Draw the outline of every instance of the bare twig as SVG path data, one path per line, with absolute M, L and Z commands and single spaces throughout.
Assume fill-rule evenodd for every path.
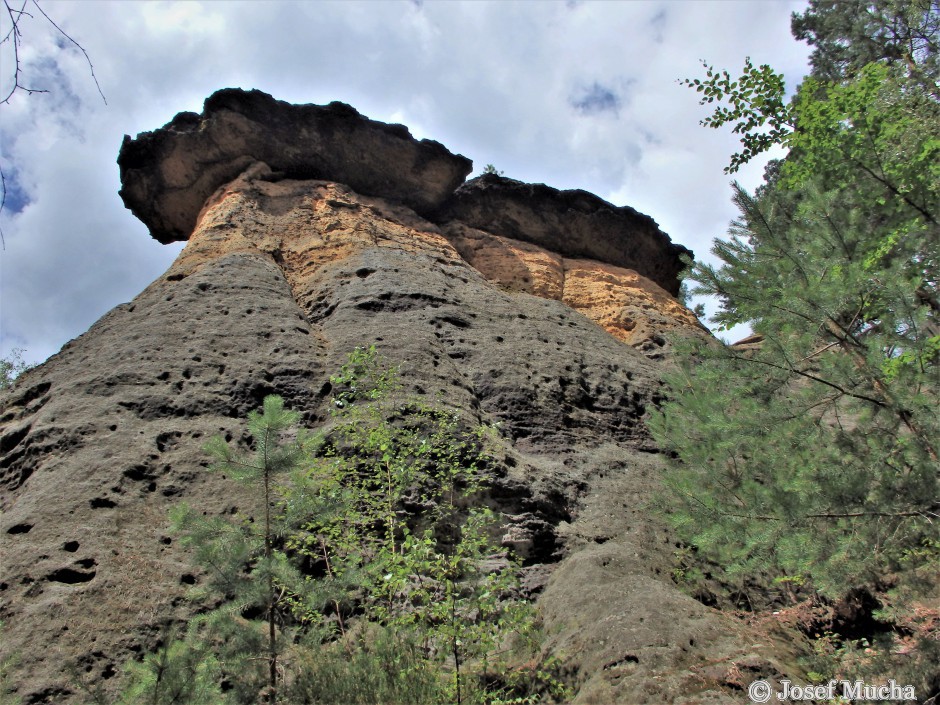
M 82 45 L 60 27 L 43 9 L 37 0 L 23 0 L 18 8 L 11 4 L 11 0 L 3 0 L 3 7 L 10 21 L 10 28 L 0 40 L 0 45 L 10 42 L 13 54 L 12 85 L 7 93 L 0 101 L 0 105 L 9 104 L 16 93 L 21 92 L 31 95 L 37 93 L 48 93 L 49 89 L 33 87 L 25 83 L 23 76 L 23 66 L 20 52 L 23 36 L 21 23 L 24 18 L 34 18 L 32 14 L 25 9 L 30 2 L 56 31 L 81 51 L 88 65 L 92 78 L 105 105 L 107 101 L 96 76 L 93 65 L 87 52 Z M 7 182 L 1 165 L 0 167 L 0 213 L 2 213 L 7 200 Z M 5 249 L 5 239 L 0 228 L 0 248 Z
M 5 176 L 2 169 L 2 165 L 0 165 L 0 213 L 2 213 L 5 205 L 7 192 L 6 181 Z M 2 228 L 0 228 L 0 249 L 5 250 L 5 237 L 4 239 Z
M 37 0 L 31 0 L 36 8 L 56 30 L 78 48 L 83 54 L 89 67 L 90 73 L 95 83 L 97 89 L 105 105 L 107 105 L 107 101 L 104 95 L 96 76 L 92 62 L 84 47 L 75 40 L 53 21 L 46 12 L 42 9 Z
M 10 29 L 0 42 L 0 44 L 10 42 L 13 49 L 14 59 L 13 84 L 8 93 L 0 102 L 0 104 L 7 104 L 17 91 L 23 91 L 28 94 L 49 92 L 44 89 L 31 88 L 21 83 L 22 67 L 19 53 L 22 37 L 20 23 L 24 16 L 32 18 L 31 14 L 25 11 L 27 0 L 25 0 L 18 10 L 10 6 L 9 0 L 4 0 L 4 7 L 11 23 Z

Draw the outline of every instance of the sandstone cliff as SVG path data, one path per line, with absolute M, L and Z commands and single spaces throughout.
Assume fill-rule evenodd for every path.
M 661 463 L 642 421 L 657 400 L 671 334 L 707 335 L 692 315 L 675 300 L 681 252 L 647 217 L 581 192 L 563 192 L 488 175 L 459 187 L 471 165 L 437 143 L 413 140 L 406 128 L 371 122 L 347 106 L 288 106 L 260 93 L 225 90 L 208 99 L 203 115 L 182 114 L 160 130 L 126 140 L 119 157 L 125 202 L 160 241 L 189 240 L 173 267 L 129 304 L 119 306 L 0 398 L 0 539 L 4 543 L 0 595 L 4 654 L 16 655 L 10 684 L 25 703 L 82 703 L 80 682 L 111 689 L 123 660 L 152 646 L 164 624 L 189 615 L 184 589 L 199 579 L 167 528 L 167 508 L 183 499 L 209 513 L 228 512 L 247 500 L 206 468 L 202 442 L 218 432 L 241 437 L 244 417 L 269 393 L 280 393 L 313 427 L 324 420 L 330 377 L 354 346 L 375 343 L 417 394 L 443 393 L 446 403 L 481 421 L 501 423 L 503 476 L 494 492 L 506 522 L 506 538 L 525 558 L 525 584 L 545 615 L 549 651 L 565 659 L 577 682 L 576 703 L 746 703 L 741 689 L 756 675 L 781 676 L 786 650 L 680 592 L 669 578 L 676 546 L 648 508 Z

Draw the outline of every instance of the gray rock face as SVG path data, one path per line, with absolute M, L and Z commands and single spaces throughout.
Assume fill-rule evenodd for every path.
M 246 253 L 221 258 L 186 280 L 156 283 L 129 304 L 118 307 L 0 398 L 0 482 L 2 562 L 0 569 L 0 620 L 4 622 L 2 649 L 16 658 L 13 682 L 24 703 L 87 703 L 82 686 L 110 685 L 128 656 L 159 637 L 163 624 L 190 611 L 182 592 L 193 572 L 168 531 L 167 508 L 183 499 L 215 514 L 251 500 L 207 472 L 202 443 L 215 433 L 243 434 L 243 416 L 271 391 L 285 390 L 297 408 L 313 409 L 322 344 L 294 302 L 282 273 L 268 258 Z
M 684 267 L 679 258 L 683 254 L 692 257 L 692 252 L 683 246 L 672 243 L 669 237 L 661 232 L 653 219 L 629 207 L 617 207 L 588 192 L 577 190 L 562 191 L 540 184 L 529 184 L 491 174 L 485 174 L 461 186 L 438 219 L 457 220 L 468 226 L 499 235 L 535 244 L 566 257 L 586 258 L 634 270 L 656 283 L 674 296 L 678 294 L 680 284 L 678 276 Z
M 122 183 L 120 194 L 126 206 L 149 227 L 153 237 L 162 243 L 188 240 L 206 199 L 218 188 L 232 180 L 254 161 L 261 161 L 290 178 L 317 178 L 345 183 L 361 193 L 400 201 L 422 214 L 439 207 L 472 170 L 471 160 L 451 153 L 438 142 L 414 139 L 406 127 L 368 120 L 349 105 L 337 102 L 325 106 L 288 104 L 258 90 L 223 89 L 206 99 L 202 115 L 182 112 L 161 129 L 124 139 L 118 159 Z
M 280 393 L 312 428 L 325 421 L 330 377 L 356 345 L 376 344 L 389 363 L 399 364 L 410 392 L 442 397 L 469 419 L 501 425 L 500 469 L 491 496 L 506 520 L 506 542 L 520 549 L 526 563 L 524 581 L 543 608 L 552 652 L 565 659 L 579 686 L 575 702 L 735 702 L 741 700 L 733 682 L 721 678 L 758 652 L 761 674 L 783 672 L 767 645 L 740 625 L 681 594 L 668 577 L 673 547 L 666 532 L 646 510 L 660 465 L 642 421 L 659 396 L 661 366 L 559 301 L 499 289 L 466 263 L 435 225 L 400 205 L 358 195 L 345 187 L 320 181 L 268 181 L 245 177 L 210 202 L 196 231 L 172 268 L 131 303 L 120 306 L 0 398 L 3 562 L 0 589 L 4 652 L 18 656 L 12 684 L 25 703 L 81 703 L 83 683 L 114 694 L 123 661 L 154 645 L 166 623 L 187 618 L 194 607 L 182 596 L 200 578 L 168 528 L 167 509 L 182 500 L 215 515 L 256 506 L 256 499 L 207 470 L 202 444 L 214 433 L 245 439 L 244 417 L 269 393 Z

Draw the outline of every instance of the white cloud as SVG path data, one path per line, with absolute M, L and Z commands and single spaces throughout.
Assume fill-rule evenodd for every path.
M 697 126 L 704 113 L 693 92 L 676 84 L 676 79 L 699 74 L 699 58 L 734 71 L 747 56 L 785 71 L 792 83 L 804 73 L 807 48 L 789 37 L 789 14 L 803 2 L 468 2 L 138 2 L 47 2 L 44 9 L 88 51 L 109 104 L 101 102 L 82 54 L 64 44 L 40 18 L 24 26 L 25 67 L 52 92 L 17 98 L 0 108 L 3 168 L 27 203 L 20 211 L 1 214 L 6 250 L 0 254 L 0 353 L 25 346 L 30 362 L 46 357 L 116 304 L 133 297 L 166 268 L 179 248 L 157 245 L 120 202 L 116 157 L 123 135 L 159 128 L 182 110 L 200 111 L 203 99 L 221 87 L 259 88 L 287 102 L 348 102 L 372 119 L 404 123 L 418 136 L 437 140 L 474 160 L 477 172 L 490 162 L 512 177 L 568 188 L 583 188 L 651 215 L 676 240 L 705 256 L 712 238 L 723 234 L 733 212 L 724 166 L 737 145 L 732 136 Z M 760 180 L 760 164 L 741 174 L 751 187 Z M 599 110 L 579 109 L 574 103 L 592 96 Z

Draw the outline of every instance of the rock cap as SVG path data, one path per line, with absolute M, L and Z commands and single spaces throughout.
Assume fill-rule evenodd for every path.
M 147 225 L 152 236 L 163 244 L 189 239 L 206 199 L 257 160 L 265 163 L 286 178 L 331 180 L 345 184 L 362 194 L 400 201 L 422 215 L 438 209 L 472 170 L 472 162 L 461 155 L 454 155 L 438 142 L 413 138 L 406 126 L 370 120 L 345 103 L 295 105 L 278 100 L 259 90 L 221 89 L 206 99 L 202 114 L 181 112 L 162 128 L 133 137 L 125 136 L 118 158 L 122 186 L 120 194 L 126 206 Z
M 439 216 L 444 221 L 459 221 L 469 226 L 495 234 L 532 243 L 569 258 L 587 258 L 634 270 L 655 282 L 674 296 L 679 293 L 679 275 L 686 265 L 679 259 L 682 254 L 692 257 L 692 251 L 671 241 L 653 219 L 627 206 L 616 206 L 584 190 L 560 190 L 541 184 L 530 184 L 493 174 L 485 174 L 462 185 Z

